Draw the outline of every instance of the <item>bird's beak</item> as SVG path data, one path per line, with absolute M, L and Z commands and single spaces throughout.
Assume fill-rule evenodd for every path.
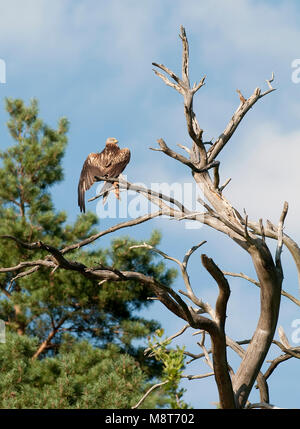
M 115 137 L 114 139 L 114 143 L 118 143 L 118 141 Z

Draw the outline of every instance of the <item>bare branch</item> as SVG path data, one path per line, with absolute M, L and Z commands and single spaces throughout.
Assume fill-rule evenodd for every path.
M 177 85 L 179 89 L 178 90 L 180 93 L 184 87 L 184 84 L 182 80 L 172 71 L 168 68 L 162 64 L 160 64 L 153 62 L 152 65 L 162 70 L 170 76 L 178 85 Z
M 248 216 L 245 212 L 245 216 L 244 231 L 244 235 L 246 239 L 250 241 L 251 239 L 251 238 L 248 232 Z
M 263 223 L 263 221 L 260 217 L 259 222 L 261 232 L 261 236 L 264 243 L 265 243 L 265 235 Z
M 219 188 L 219 191 L 222 192 L 229 183 L 230 183 L 231 179 L 230 177 L 229 179 L 227 179 L 223 185 Z
M 227 304 L 230 293 L 229 285 L 221 270 L 217 266 L 212 259 L 209 258 L 202 253 L 201 258 L 203 265 L 211 275 L 217 283 L 219 288 L 219 292 L 216 304 L 216 313 L 215 322 L 218 328 L 216 332 L 211 332 L 210 334 L 212 343 L 213 355 L 213 366 L 216 382 L 218 387 L 220 403 L 222 408 L 236 408 L 235 403 L 232 382 L 229 373 L 229 369 L 227 361 L 225 328 L 226 312 Z
M 194 220 L 198 220 L 204 223 L 204 217 L 206 214 L 207 213 L 199 212 L 193 212 L 186 215 L 179 217 L 176 218 L 176 220 L 180 221 L 183 220 L 189 219 Z M 202 220 L 199 219 L 202 218 Z
M 168 337 L 165 341 L 168 342 L 172 341 L 175 337 L 176 338 L 184 333 L 190 326 L 189 324 L 185 324 L 180 330 L 174 334 Z M 151 350 L 151 348 L 149 347 L 144 350 L 144 355 L 148 354 Z M 160 345 L 161 344 L 157 343 L 153 345 L 153 348 L 160 346 Z M 148 355 L 150 356 L 153 354 L 151 353 Z
M 191 154 L 191 150 L 187 147 L 183 145 L 178 143 L 177 146 L 181 148 L 186 151 L 190 156 Z
M 236 90 L 236 91 L 239 95 L 240 100 L 243 105 L 246 101 L 246 100 L 239 89 Z
M 215 167 L 214 168 L 214 186 L 217 190 L 219 187 L 220 180 L 219 171 L 219 164 Z
M 158 383 L 152 386 L 138 402 L 137 404 L 130 408 L 134 409 L 138 408 L 144 401 L 149 395 L 152 392 L 156 389 L 163 386 L 164 385 L 168 383 L 168 380 L 165 381 L 160 383 Z
M 176 85 L 171 83 L 169 80 L 156 71 L 157 75 L 162 78 L 167 85 L 171 86 L 184 96 L 184 111 L 189 134 L 199 152 L 199 158 L 200 168 L 204 168 L 207 163 L 206 149 L 202 141 L 202 137 L 203 131 L 200 127 L 193 109 L 193 95 L 204 85 L 205 77 L 200 80 L 199 84 L 194 84 L 192 88 L 190 87 L 189 74 L 189 51 L 188 42 L 184 27 L 181 25 L 181 30 L 180 37 L 182 41 L 182 80 L 169 69 L 162 64 L 152 63 L 154 66 L 159 68 L 169 75 L 176 83 Z M 197 155 L 194 159 L 198 159 Z M 193 150 L 196 150 L 195 146 Z
M 179 92 L 181 92 L 181 90 L 180 86 L 175 84 L 169 80 L 166 76 L 159 72 L 155 69 L 152 69 L 156 75 L 162 79 L 165 83 L 167 85 L 173 88 Z M 159 66 L 154 63 L 153 63 L 154 65 Z
M 247 408 L 254 409 L 254 408 L 267 409 L 282 409 L 278 407 L 268 403 L 262 402 L 261 403 L 257 403 L 249 404 L 245 407 Z
M 193 380 L 206 378 L 214 375 L 214 372 L 210 372 L 208 373 L 196 375 L 182 375 L 181 378 L 186 378 L 190 380 Z
M 185 213 L 190 211 L 186 209 L 183 204 L 174 198 L 155 191 L 154 190 L 132 184 L 130 182 L 123 180 L 119 178 L 115 178 L 97 177 L 98 180 L 101 180 L 112 183 L 118 182 L 119 188 L 124 189 L 132 190 L 145 195 L 149 200 L 154 202 L 154 203 L 159 205 L 163 204 L 163 201 L 157 201 L 157 198 L 171 203 L 175 205 L 179 208 L 181 212 Z M 101 197 L 102 195 L 101 193 L 88 200 L 89 202 Z M 171 210 L 169 206 L 165 205 L 162 205 L 161 209 Z M 167 210 L 166 212 L 161 214 L 167 214 Z
M 10 267 L 0 268 L 0 273 L 11 272 L 17 271 L 24 268 L 29 267 L 44 266 L 49 267 L 53 267 L 54 263 L 51 261 L 44 260 L 38 259 L 40 260 L 30 261 L 26 261 L 22 262 L 15 266 Z M 12 236 L 1 236 L 0 238 L 8 238 L 13 240 L 16 238 Z M 21 244 L 20 240 L 19 242 L 18 240 L 18 244 Z M 24 247 L 26 246 L 21 246 Z
M 153 213 L 145 215 L 135 219 L 123 222 L 89 237 L 77 243 L 67 246 L 60 251 L 62 255 L 63 255 L 70 251 L 78 249 L 93 242 L 99 238 L 118 230 L 123 228 L 128 227 L 142 223 L 146 221 L 154 218 L 163 214 L 162 210 Z M 57 270 L 58 266 L 52 259 L 51 261 L 52 255 L 46 255 L 44 259 L 45 260 L 26 261 L 19 264 L 17 266 L 5 268 L 1 268 L 0 272 L 13 272 L 17 270 L 28 266 L 32 266 L 32 268 L 28 270 L 18 273 L 15 277 L 10 280 L 10 286 L 16 279 L 22 278 L 31 274 L 39 270 L 40 266 L 44 266 L 49 268 L 53 267 L 53 270 Z M 24 244 L 24 248 L 28 243 L 19 242 L 17 241 L 19 245 Z M 15 239 L 15 237 L 10 236 L 5 238 Z
M 41 248 L 41 241 L 30 243 L 28 243 L 24 242 L 16 237 L 9 235 L 1 235 L 0 238 L 3 239 L 9 239 L 14 241 L 19 245 L 22 247 L 30 250 L 37 249 Z
M 172 261 L 176 263 L 180 266 L 181 266 L 181 262 L 177 259 L 170 256 L 158 249 L 146 243 L 144 243 L 140 245 L 134 245 L 129 247 L 129 249 L 144 248 L 148 249 L 160 255 L 164 258 Z
M 197 200 L 207 211 L 211 216 L 216 217 L 219 219 L 220 217 L 213 209 L 213 208 L 208 205 L 199 195 L 197 199 Z
M 242 358 L 245 352 L 245 350 L 239 345 L 249 344 L 251 340 L 247 340 L 235 341 L 230 338 L 231 337 L 226 336 L 226 345 L 236 352 Z M 183 353 L 191 357 L 191 361 L 187 362 L 188 363 L 189 363 L 205 356 L 204 353 L 196 354 L 186 351 Z M 196 335 L 200 333 L 202 333 L 202 331 L 197 331 L 192 334 L 192 335 Z M 210 354 L 212 353 L 212 348 L 211 348 L 206 351 Z
M 245 279 L 259 287 L 261 287 L 260 286 L 259 282 L 242 273 L 236 273 L 225 271 L 223 271 L 223 274 L 226 276 L 239 277 Z
M 160 147 L 160 149 L 150 148 L 150 150 L 159 151 L 161 151 L 170 157 L 186 165 L 192 169 L 192 170 L 197 171 L 199 170 L 194 164 L 191 160 L 176 152 L 169 148 L 165 141 L 161 138 L 157 140 L 157 141 Z
M 187 293 L 183 292 L 184 291 L 179 290 L 180 293 L 186 296 L 196 305 L 214 317 L 214 312 L 208 304 L 203 303 L 203 301 L 195 296 L 192 287 L 190 283 L 189 277 L 186 269 L 188 261 L 193 252 L 195 251 L 207 241 L 202 241 L 202 242 L 188 250 L 186 254 L 182 263 L 177 259 L 170 256 L 158 249 L 150 245 L 145 243 L 141 245 L 135 245 L 130 247 L 130 249 L 137 248 L 145 248 L 155 252 L 159 254 L 166 259 L 170 260 L 176 263 L 180 267 L 182 275 L 187 291 Z
M 282 343 L 287 349 L 291 348 L 291 345 L 290 345 L 286 335 L 282 326 L 279 326 L 278 330 L 280 339 Z
M 212 259 L 207 257 L 206 255 L 202 254 L 201 256 L 202 264 L 214 279 L 217 283 L 219 288 L 219 295 L 216 304 L 216 320 L 220 328 L 224 330 L 226 315 L 227 304 L 230 294 L 230 290 L 229 285 L 225 277 L 222 272 Z
M 185 30 L 183 26 L 180 27 L 181 32 L 180 37 L 182 41 L 182 47 L 183 45 L 182 54 L 182 79 L 184 84 L 186 88 L 190 88 L 189 73 L 189 48 Z
M 273 83 L 274 77 L 274 72 L 272 72 L 272 74 L 271 79 L 267 80 L 266 81 L 270 89 L 274 89 L 273 88 L 271 84 L 272 81 Z
M 191 160 L 181 155 L 169 148 L 163 139 L 158 139 L 158 144 L 159 142 L 160 149 L 152 148 L 150 146 L 150 150 L 159 151 L 163 152 L 164 153 L 170 157 L 186 165 L 191 168 L 193 172 L 201 173 L 209 170 L 210 169 L 219 165 L 219 161 L 214 161 L 210 163 L 199 166 L 201 167 L 196 166 L 197 162 Z
M 204 343 L 205 334 L 203 334 L 203 341 L 196 343 L 202 348 L 205 359 L 205 361 L 209 367 L 213 370 L 214 370 L 214 367 L 212 362 L 209 357 L 209 355 L 205 346 Z
M 194 83 L 192 89 L 193 94 L 195 94 L 204 84 L 205 86 L 205 82 L 206 76 L 204 76 L 197 85 L 197 83 Z M 209 144 L 209 142 L 206 143 Z M 203 144 L 205 144 L 204 142 Z
M 279 364 L 283 362 L 292 358 L 292 357 L 294 357 L 289 354 L 285 354 L 279 356 L 273 360 L 272 360 L 270 365 L 266 372 L 265 371 L 264 378 L 267 380 L 272 374 Z
M 91 236 L 79 242 L 65 247 L 61 251 L 63 255 L 73 250 L 76 250 L 91 243 L 100 238 L 104 236 L 112 233 L 121 229 L 129 227 L 143 223 L 147 221 L 155 218 L 162 215 L 164 213 L 160 210 L 155 212 L 141 216 L 137 218 L 126 221 L 115 225 L 105 230 Z
M 273 339 L 272 343 L 276 344 L 283 352 L 298 359 L 300 359 L 300 347 L 286 347 L 285 345 L 278 341 Z
M 262 97 L 275 90 L 272 86 L 271 83 L 272 81 L 273 83 L 274 77 L 274 72 L 272 72 L 271 79 L 268 80 L 268 78 L 266 81 L 268 85 L 269 89 L 270 90 L 265 91 L 261 96 Z
M 208 241 L 204 240 L 198 244 L 190 248 L 186 253 L 184 257 L 182 265 L 186 270 L 187 266 L 190 256 L 198 249 Z
M 283 242 L 283 227 L 284 223 L 288 210 L 288 204 L 286 201 L 284 204 L 283 210 L 281 214 L 278 226 L 278 240 L 275 258 L 276 264 L 277 269 L 279 270 L 282 276 L 283 276 L 282 269 L 281 261 L 281 257 Z
M 179 289 L 178 292 L 190 299 L 194 304 L 198 306 L 201 310 L 198 310 L 198 314 L 206 313 L 210 315 L 214 321 L 215 318 L 215 312 L 214 310 L 209 303 L 201 301 L 203 300 L 199 298 L 194 295 L 193 292 L 186 292 Z M 189 284 L 190 288 L 192 287 Z
M 235 273 L 231 272 L 223 271 L 223 274 L 226 276 L 239 277 L 249 281 L 251 283 L 257 286 L 258 287 L 260 287 L 260 283 L 257 281 L 246 275 L 242 273 Z M 283 291 L 282 289 L 281 294 L 289 299 L 297 305 L 300 306 L 300 300 L 296 298 L 295 297 L 284 290 Z
M 14 239 L 22 246 L 28 249 L 43 249 L 49 252 L 55 258 L 57 265 L 62 268 L 73 271 L 77 271 L 84 276 L 91 279 L 119 281 L 130 280 L 137 280 L 153 289 L 157 297 L 164 305 L 181 318 L 189 322 L 190 326 L 199 328 L 201 324 L 209 330 L 213 329 L 213 325 L 211 320 L 199 315 L 193 311 L 191 312 L 187 305 L 175 291 L 150 277 L 138 272 L 126 271 L 120 271 L 110 267 L 92 268 L 94 269 L 87 268 L 84 264 L 75 262 L 69 261 L 64 257 L 61 251 L 52 246 L 46 244 L 40 241 L 35 243 L 25 243 L 11 236 L 6 236 L 6 238 Z
M 297 269 L 298 275 L 298 281 L 300 285 L 300 249 L 296 242 L 289 236 L 287 234 L 283 233 L 283 243 L 287 247 L 293 258 Z M 278 229 L 279 228 L 274 225 L 268 219 L 267 222 L 267 228 L 265 228 L 265 236 L 273 239 L 278 240 Z M 260 229 L 258 223 L 256 222 L 250 221 L 249 225 L 254 232 L 259 235 L 260 233 Z
M 233 115 L 227 126 L 221 135 L 217 139 L 212 147 L 208 152 L 208 163 L 214 160 L 232 136 L 235 131 L 243 118 L 248 111 L 252 108 L 257 101 L 274 90 L 274 88 L 272 88 L 262 94 L 260 89 L 256 88 L 251 96 L 246 100 L 243 98 L 245 101 L 240 104 L 238 108 Z M 274 77 L 272 73 L 272 81 Z
M 9 290 L 11 289 L 12 285 L 17 279 L 25 277 L 32 274 L 37 271 L 39 270 L 39 268 L 43 265 L 37 265 L 30 269 L 19 273 L 10 280 L 10 283 L 8 289 Z
M 69 315 L 65 315 L 57 324 L 58 325 L 54 325 L 54 320 L 52 324 L 53 328 L 47 337 L 41 344 L 36 352 L 32 357 L 33 362 L 35 360 L 36 360 L 39 355 L 43 353 L 57 333 L 66 320 L 68 319 Z
M 269 402 L 269 397 L 268 386 L 266 381 L 266 377 L 260 371 L 257 378 L 257 385 L 260 391 L 260 400 L 263 402 Z M 242 358 L 245 354 L 245 350 L 240 346 L 242 345 L 251 343 L 249 339 L 239 341 L 235 341 L 227 335 L 226 338 L 226 346 L 230 347 L 234 351 Z M 205 357 L 205 353 L 195 354 L 191 353 L 185 350 L 184 354 L 192 358 L 187 364 L 188 364 L 199 358 Z M 207 350 L 207 353 L 210 354 L 213 352 L 212 348 Z M 198 334 L 200 332 L 196 332 L 192 335 Z

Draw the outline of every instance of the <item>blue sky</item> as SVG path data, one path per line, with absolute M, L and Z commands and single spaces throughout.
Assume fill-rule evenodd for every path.
M 285 199 L 289 202 L 290 208 L 286 224 L 286 232 L 300 242 L 298 215 L 300 211 L 298 158 L 300 154 L 300 85 L 292 81 L 292 61 L 300 57 L 300 4 L 296 1 L 213 0 L 208 2 L 192 0 L 143 0 L 84 0 L 12 0 L 8 2 L 0 0 L 0 58 L 6 61 L 6 84 L 0 84 L 2 107 L 5 96 L 23 98 L 27 103 L 33 96 L 39 99 L 41 117 L 53 127 L 62 115 L 70 120 L 69 142 L 64 161 L 65 181 L 52 189 L 57 209 L 67 211 L 70 222 L 78 215 L 76 192 L 81 166 L 88 153 L 101 150 L 107 136 L 117 137 L 122 147 L 130 147 L 133 159 L 125 171 L 129 180 L 148 184 L 152 182 L 185 183 L 191 180 L 189 170 L 158 152 L 148 150 L 161 137 L 175 149 L 177 143 L 190 144 L 185 127 L 181 96 L 154 75 L 151 63 L 160 61 L 178 73 L 181 68 L 181 44 L 178 36 L 180 24 L 185 26 L 190 44 L 191 81 L 198 81 L 207 74 L 206 84 L 199 92 L 195 101 L 195 109 L 206 139 L 215 138 L 222 132 L 238 105 L 237 87 L 246 96 L 250 96 L 256 87 L 266 88 L 266 80 L 275 72 L 274 86 L 277 90 L 263 99 L 250 111 L 221 155 L 221 181 L 232 178 L 225 195 L 238 209 L 246 208 L 250 218 L 278 220 Z M 187 249 L 206 238 L 207 244 L 200 250 L 210 255 L 223 270 L 241 272 L 255 277 L 249 258 L 227 238 L 205 227 L 197 230 L 185 229 L 185 223 L 158 219 L 125 232 L 139 238 L 148 238 L 153 228 L 161 229 L 163 238 L 160 248 L 175 257 L 182 258 Z M 232 292 L 229 304 L 227 323 L 228 334 L 238 340 L 251 337 L 259 312 L 259 290 L 244 281 L 233 278 L 230 282 Z M 277 368 L 269 383 L 271 402 L 281 407 L 300 407 L 299 396 L 296 386 L 300 370 L 296 360 L 290 360 Z M 196 408 L 213 408 L 218 396 L 211 378 L 182 383 L 187 390 L 185 400 Z M 204 300 L 214 304 L 217 291 L 215 285 L 201 267 L 199 250 L 190 259 L 190 274 L 196 291 Z M 167 334 L 173 334 L 185 324 L 157 303 L 146 314 L 161 321 Z M 280 322 L 291 342 L 293 320 L 300 318 L 299 308 L 283 297 Z M 285 266 L 284 289 L 299 297 L 296 271 L 286 249 L 282 255 Z M 176 342 L 187 345 L 187 350 L 198 351 L 197 338 L 189 330 Z M 0 127 L 1 149 L 11 144 L 5 127 L 6 116 L 3 109 Z M 185 371 L 196 374 L 210 371 L 206 364 L 199 360 Z M 109 219 L 101 219 L 98 227 L 104 229 L 118 221 Z M 235 368 L 240 360 L 229 352 L 229 357 Z M 249 400 L 256 402 L 259 394 L 255 391 Z M 275 345 L 269 357 L 280 354 Z M 91 210 L 96 211 L 95 203 L 88 203 Z M 175 287 L 183 288 L 179 277 Z M 98 244 L 105 246 L 108 242 L 107 238 Z M 92 189 L 87 196 L 93 196 L 96 189 Z

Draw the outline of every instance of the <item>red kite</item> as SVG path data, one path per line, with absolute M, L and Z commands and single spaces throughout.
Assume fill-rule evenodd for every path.
M 82 169 L 78 186 L 78 204 L 80 208 L 80 211 L 85 213 L 85 193 L 94 183 L 99 181 L 97 177 L 117 178 L 123 171 L 129 162 L 130 160 L 130 151 L 128 148 L 120 149 L 117 144 L 118 140 L 114 138 L 108 138 L 106 141 L 106 145 L 104 149 L 101 153 L 90 153 L 84 163 Z M 114 182 L 114 188 L 116 197 L 119 199 L 119 192 L 118 183 Z M 103 190 L 104 192 L 109 182 L 104 182 Z M 103 194 L 104 199 L 107 199 L 108 192 Z

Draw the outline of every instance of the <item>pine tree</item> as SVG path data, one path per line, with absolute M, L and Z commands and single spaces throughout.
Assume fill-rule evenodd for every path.
M 137 403 L 142 395 L 142 389 L 146 389 L 146 375 L 131 356 L 121 353 L 117 346 L 110 344 L 105 349 L 93 347 L 87 340 L 77 341 L 69 335 L 65 335 L 61 344 L 60 351 L 57 355 L 32 361 L 39 339 L 14 333 L 8 334 L 5 346 L 1 343 L 0 352 L 0 408 L 36 408 L 67 409 L 71 408 L 88 409 L 130 408 Z M 162 398 L 153 395 L 143 403 L 142 408 L 154 408 L 156 404 L 161 402 Z
M 26 276 L 28 268 L 15 270 L 13 274 L 0 272 L 0 318 L 4 320 L 9 331 L 23 337 L 14 345 L 30 344 L 30 351 L 36 348 L 29 361 L 48 359 L 62 359 L 66 350 L 63 346 L 63 336 L 67 331 L 74 339 L 89 341 L 91 355 L 105 352 L 131 355 L 132 362 L 139 362 L 144 377 L 150 378 L 160 373 L 160 366 L 152 359 L 144 359 L 141 347 L 133 346 L 133 341 L 152 333 L 160 326 L 155 320 L 147 320 L 137 315 L 137 311 L 152 303 L 147 298 L 153 294 L 144 286 L 135 281 L 114 282 L 108 281 L 100 285 L 96 282 L 82 277 L 78 273 L 59 270 L 50 273 L 42 268 L 32 267 L 33 274 Z M 67 216 L 65 212 L 55 210 L 50 191 L 52 186 L 63 180 L 62 160 L 67 143 L 68 122 L 66 118 L 60 118 L 56 130 L 45 124 L 39 116 L 37 100 L 32 100 L 28 107 L 19 99 L 6 99 L 6 109 L 9 115 L 8 128 L 14 144 L 0 154 L 2 165 L 0 169 L 0 235 L 11 235 L 25 242 L 36 242 L 40 240 L 56 247 L 61 248 L 85 238 L 96 232 L 97 218 L 93 213 L 80 214 L 72 225 L 67 222 Z M 153 276 L 168 287 L 176 275 L 174 270 L 167 270 L 162 262 L 156 262 L 155 255 L 143 249 L 133 249 L 128 253 L 128 245 L 138 244 L 127 236 L 113 240 L 109 249 L 94 246 L 76 250 L 68 257 L 91 266 L 99 264 L 125 270 L 137 269 L 145 274 Z M 12 267 L 18 261 L 42 258 L 46 255 L 38 251 L 25 250 L 10 240 L 0 239 L 0 267 Z M 155 247 L 160 241 L 160 234 L 155 231 L 148 242 Z M 86 343 L 77 343 L 71 351 L 76 354 Z M 1 344 L 0 352 L 8 353 Z M 2 370 L 1 377 L 6 377 Z M 73 369 L 76 373 L 76 364 Z

